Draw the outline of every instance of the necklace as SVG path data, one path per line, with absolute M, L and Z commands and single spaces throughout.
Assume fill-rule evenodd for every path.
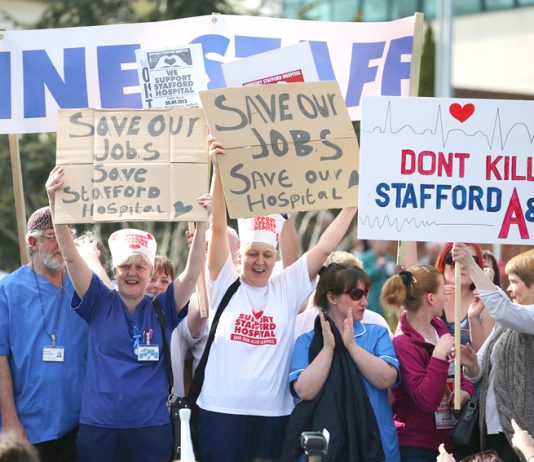
M 46 323 L 46 319 L 42 297 L 40 287 L 34 266 L 33 260 L 32 258 L 31 267 L 36 285 L 38 290 L 38 294 L 43 324 L 43 329 L 45 334 L 49 336 L 52 342 L 52 347 L 55 348 L 57 344 L 57 337 L 55 333 L 50 331 L 47 327 Z M 60 300 L 59 305 L 60 309 L 61 309 L 64 292 L 64 275 L 62 270 L 62 278 Z

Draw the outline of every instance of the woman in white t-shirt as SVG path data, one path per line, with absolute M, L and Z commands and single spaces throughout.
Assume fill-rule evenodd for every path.
M 208 143 L 214 169 L 212 235 L 208 248 L 208 254 L 210 322 L 227 289 L 240 277 L 240 285 L 221 316 L 206 366 L 203 387 L 197 402 L 199 406 L 198 433 L 199 458 L 204 462 L 245 462 L 250 460 L 273 461 L 279 458 L 287 419 L 293 408 L 293 401 L 287 385 L 296 316 L 303 303 L 314 287 L 314 280 L 326 257 L 334 250 L 345 234 L 356 212 L 356 208 L 343 209 L 323 234 L 317 244 L 293 264 L 274 276 L 272 274 L 276 259 L 276 246 L 280 224 L 277 217 L 257 217 L 240 224 L 240 229 L 247 229 L 247 239 L 241 233 L 241 277 L 232 263 L 227 237 L 226 208 L 216 157 L 225 153 L 221 143 L 210 137 Z

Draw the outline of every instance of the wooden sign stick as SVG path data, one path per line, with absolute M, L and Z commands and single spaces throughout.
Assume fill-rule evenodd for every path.
M 205 318 L 208 317 L 207 304 L 206 289 L 205 276 L 205 272 L 203 268 L 198 278 L 196 287 L 198 303 L 201 318 Z M 191 232 L 195 232 L 195 226 L 193 222 L 188 222 L 188 230 Z
M 454 320 L 455 326 L 454 330 L 455 350 L 454 377 L 454 410 L 461 410 L 460 393 L 461 395 L 461 265 L 459 262 L 455 262 L 455 303 Z

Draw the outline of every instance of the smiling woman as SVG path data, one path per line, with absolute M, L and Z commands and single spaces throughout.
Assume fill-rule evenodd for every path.
M 136 229 L 122 229 L 113 233 L 108 242 L 113 261 L 113 269 L 117 280 L 118 290 L 107 287 L 89 268 L 80 255 L 67 225 L 55 225 L 54 231 L 75 289 L 71 304 L 75 311 L 89 326 L 87 367 L 82 394 L 79 432 L 77 442 L 80 462 L 94 462 L 110 460 L 158 462 L 171 459 L 173 442 L 169 413 L 166 406 L 169 391 L 162 351 L 165 340 L 150 298 L 145 293 L 153 271 L 157 244 L 152 234 Z M 204 262 L 205 223 L 199 223 L 191 246 L 186 268 L 166 290 L 156 296 L 163 310 L 169 335 L 183 317 L 180 312 L 190 298 Z M 55 192 L 63 186 L 64 170 L 57 165 L 52 171 L 46 184 L 47 191 L 52 209 L 54 205 Z M 199 204 L 204 205 L 207 198 L 198 198 Z

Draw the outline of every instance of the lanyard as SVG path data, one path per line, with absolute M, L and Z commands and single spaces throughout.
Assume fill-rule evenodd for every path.
M 129 319 L 126 313 L 126 309 L 121 302 L 120 310 L 121 309 L 124 318 L 127 326 L 130 339 L 131 339 L 134 353 L 136 354 L 139 346 L 141 342 L 141 336 L 142 338 L 141 332 L 134 322 Z
M 55 348 L 57 344 L 57 337 L 55 333 L 47 328 L 46 319 L 42 297 L 40 287 L 34 266 L 32 261 L 31 267 L 34 277 L 35 282 L 38 290 L 38 294 L 43 324 L 43 329 L 45 334 L 49 336 L 52 342 L 52 347 Z M 62 309 L 62 304 L 64 292 L 64 276 L 63 281 L 61 287 L 61 291 L 59 305 L 59 309 Z

